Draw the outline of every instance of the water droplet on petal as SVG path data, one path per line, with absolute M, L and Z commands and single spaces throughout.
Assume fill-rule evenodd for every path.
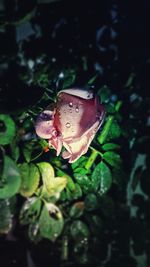
M 68 121 L 66 124 L 67 129 L 68 127 L 69 129 L 71 125 Z
M 79 111 L 79 107 L 76 107 L 75 111 L 78 113 Z
M 69 107 L 73 107 L 73 103 L 71 101 L 69 104 Z

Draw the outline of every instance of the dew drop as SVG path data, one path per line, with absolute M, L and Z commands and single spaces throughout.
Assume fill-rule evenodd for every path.
M 78 113 L 79 111 L 79 107 L 76 107 L 75 111 Z
M 67 129 L 68 127 L 69 129 L 71 125 L 68 121 L 66 124 Z
M 71 101 L 69 104 L 69 107 L 73 107 L 73 103 Z

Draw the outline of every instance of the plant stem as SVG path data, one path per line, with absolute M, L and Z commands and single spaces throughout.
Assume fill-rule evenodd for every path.
M 106 122 L 102 131 L 98 137 L 97 139 L 100 144 L 103 144 L 105 141 L 107 137 L 111 127 L 113 121 L 115 117 L 114 115 L 110 115 L 107 120 L 107 122 Z M 119 100 L 116 104 L 115 107 L 116 112 L 118 112 L 122 104 L 122 101 Z
M 102 157 L 102 153 L 98 151 L 92 147 L 90 147 L 92 151 L 92 152 L 85 165 L 85 167 L 88 171 L 90 169 L 96 159 L 98 155 L 101 155 Z

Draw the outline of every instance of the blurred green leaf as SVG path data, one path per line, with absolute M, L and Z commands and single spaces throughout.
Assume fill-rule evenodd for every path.
M 69 69 L 63 72 L 64 74 L 63 89 L 69 88 L 75 81 L 76 77 L 76 71 L 73 69 Z
M 28 163 L 32 160 L 33 160 L 39 156 L 40 156 L 43 151 L 43 148 L 40 146 L 39 145 L 35 140 L 31 140 L 33 141 L 29 141 L 24 144 L 23 149 L 23 154 L 25 158 L 26 162 L 28 162 Z
M 121 134 L 121 129 L 118 123 L 116 122 L 118 121 L 113 120 L 112 124 L 110 128 L 110 130 L 107 137 L 107 141 L 114 139 L 119 138 Z
M 74 218 L 78 218 L 82 216 L 83 215 L 84 207 L 84 202 L 80 201 L 81 202 L 77 202 L 71 207 L 69 215 L 70 215 L 70 217 Z
M 102 103 L 107 102 L 108 102 L 111 95 L 111 92 L 109 88 L 105 85 L 103 87 L 102 86 L 98 92 L 98 96 L 99 94 Z
M 0 200 L 0 234 L 7 234 L 10 230 L 12 226 L 12 216 L 9 205 L 9 200 Z
M 93 211 L 93 210 L 97 209 L 98 205 L 98 201 L 96 195 L 92 193 L 88 194 L 85 198 L 85 209 L 89 211 Z
M 39 222 L 39 227 L 41 236 L 48 239 L 54 242 L 61 233 L 63 229 L 64 223 L 64 221 L 61 212 L 58 207 L 51 203 L 47 204 L 43 207 Z
M 41 210 L 41 207 L 42 203 L 40 199 L 36 197 L 32 197 L 25 201 L 24 205 L 23 205 L 21 210 L 19 220 L 20 218 L 20 223 L 24 225 L 31 224 L 29 223 L 34 223 L 38 218 L 40 214 Z
M 73 222 L 70 227 L 71 237 L 72 235 L 73 239 L 78 240 L 80 240 L 84 238 L 88 238 L 90 234 L 88 227 L 85 223 L 79 220 L 77 220 Z
M 100 162 L 95 168 L 92 174 L 91 179 L 93 183 L 93 187 L 94 187 L 96 191 L 99 190 L 100 194 L 104 194 L 105 193 L 110 189 L 112 182 L 112 176 L 111 172 L 109 168 L 104 162 Z
M 15 124 L 11 117 L 9 115 L 1 114 L 0 115 L 0 143 L 1 145 L 5 145 L 10 144 L 15 136 L 16 132 Z
M 79 184 L 75 183 L 75 189 L 72 193 L 72 195 L 73 199 L 77 199 L 81 197 L 82 195 L 82 190 Z
M 21 181 L 20 194 L 25 197 L 29 197 L 33 195 L 38 187 L 40 179 L 40 175 L 38 167 L 34 164 L 33 163 L 29 164 L 28 163 L 24 163 L 20 165 L 19 166 L 21 177 Z
M 0 199 L 10 198 L 11 197 L 16 194 L 19 190 L 21 182 L 21 179 L 19 171 L 16 164 L 15 163 L 12 159 L 7 156 L 4 156 L 4 163 L 2 176 L 0 179 Z
M 103 159 L 112 166 L 118 168 L 119 168 L 122 162 L 120 155 L 115 152 L 111 151 L 108 151 L 103 154 Z
M 120 148 L 120 145 L 113 143 L 107 143 L 103 145 L 102 148 L 102 149 L 106 151 L 109 150 L 116 150 Z

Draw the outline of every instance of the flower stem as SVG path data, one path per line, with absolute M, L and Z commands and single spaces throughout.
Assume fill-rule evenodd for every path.
M 98 151 L 92 147 L 90 147 L 92 151 L 92 152 L 85 165 L 85 167 L 88 171 L 90 169 L 96 159 L 98 155 L 102 156 L 102 153 L 99 151 Z
M 100 144 L 103 144 L 105 141 L 107 137 L 110 130 L 112 124 L 115 117 L 114 115 L 110 115 L 107 120 L 107 122 L 106 122 L 102 131 L 98 137 L 97 139 Z M 118 101 L 115 106 L 116 113 L 117 112 L 118 112 L 122 104 L 122 101 Z

